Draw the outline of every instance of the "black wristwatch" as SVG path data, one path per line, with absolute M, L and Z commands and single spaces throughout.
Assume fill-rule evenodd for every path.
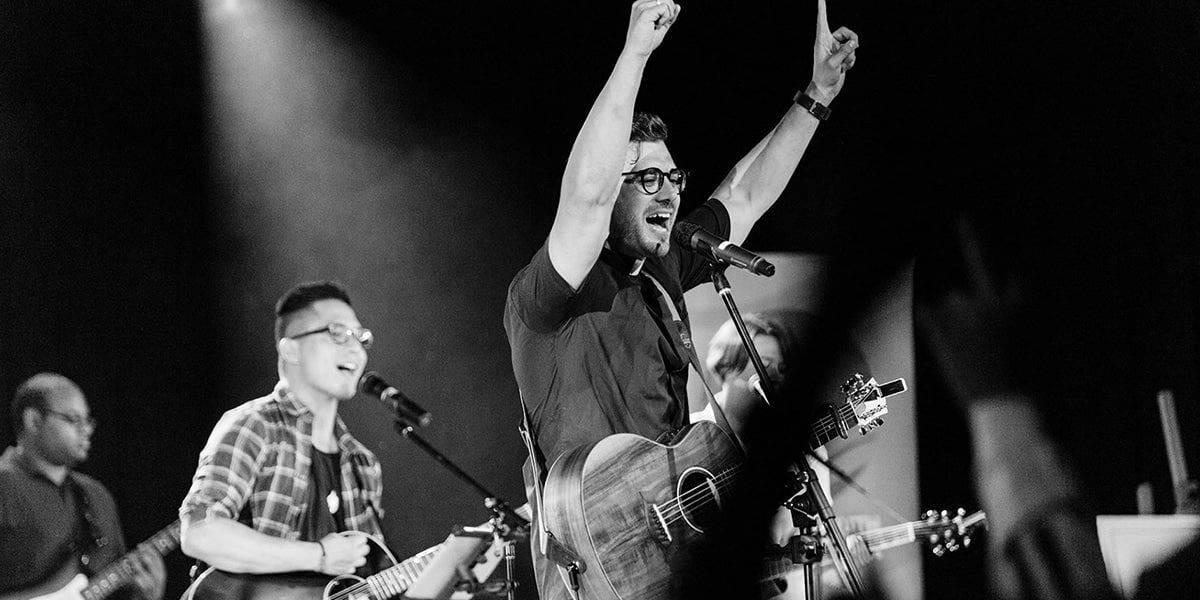
M 832 110 L 827 106 L 818 102 L 809 96 L 802 90 L 797 92 L 793 99 L 795 103 L 801 106 L 810 112 L 813 116 L 822 121 L 828 120 Z

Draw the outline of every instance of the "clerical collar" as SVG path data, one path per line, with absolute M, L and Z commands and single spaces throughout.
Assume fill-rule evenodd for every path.
M 630 265 L 628 273 L 629 277 L 635 277 L 639 275 L 645 263 L 646 258 L 632 258 L 624 255 L 616 251 L 606 239 L 603 248 L 609 251 L 617 258 L 620 263 L 627 263 Z

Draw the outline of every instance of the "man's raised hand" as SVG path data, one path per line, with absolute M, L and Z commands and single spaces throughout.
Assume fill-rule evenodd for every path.
M 856 59 L 855 52 L 859 45 L 858 35 L 847 27 L 841 27 L 832 33 L 829 28 L 825 0 L 818 0 L 818 4 L 814 53 L 812 82 L 818 96 L 813 98 L 827 105 L 839 93 L 844 83 L 846 71 L 853 67 Z
M 627 51 L 643 57 L 649 56 L 661 43 L 670 27 L 678 17 L 681 7 L 673 0 L 638 0 L 632 5 L 630 22 L 625 47 Z

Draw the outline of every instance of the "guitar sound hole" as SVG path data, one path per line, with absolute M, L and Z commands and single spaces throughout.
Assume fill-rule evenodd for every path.
M 715 521 L 721 507 L 722 497 L 711 472 L 699 467 L 694 467 L 687 470 L 679 480 L 677 492 L 677 500 L 685 522 L 692 528 L 698 532 L 702 532 Z

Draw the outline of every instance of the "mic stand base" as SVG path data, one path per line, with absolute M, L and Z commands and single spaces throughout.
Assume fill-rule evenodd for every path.
M 801 468 L 794 475 L 794 484 L 803 487 L 783 505 L 793 511 L 793 515 L 798 512 L 810 518 L 814 513 L 824 527 L 825 535 L 833 547 L 833 555 L 834 563 L 854 598 L 862 600 L 865 594 L 865 589 L 857 566 L 849 553 L 845 538 L 839 527 L 831 506 L 816 474 L 809 468 Z M 819 580 L 819 576 L 813 573 L 810 564 L 806 564 L 806 583 L 812 580 Z M 795 499 L 801 495 L 808 506 L 803 506 Z

